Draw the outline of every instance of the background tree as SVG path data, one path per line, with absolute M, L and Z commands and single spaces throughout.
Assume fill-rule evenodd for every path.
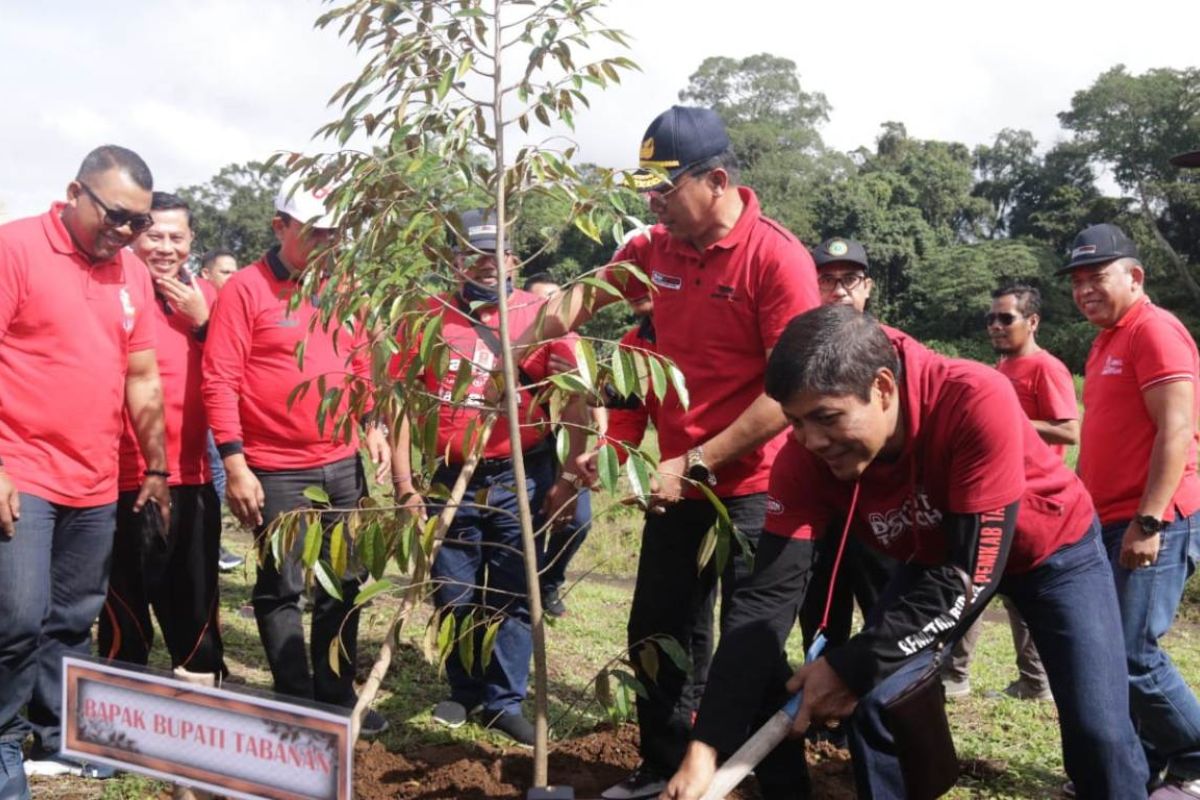
M 274 199 L 287 171 L 280 165 L 253 161 L 243 164 L 229 164 L 206 183 L 178 188 L 175 192 L 191 205 L 195 238 L 194 251 L 198 256 L 209 250 L 220 247 L 229 248 L 235 255 L 240 266 L 259 258 L 275 241 L 271 228 L 271 220 L 274 215 Z

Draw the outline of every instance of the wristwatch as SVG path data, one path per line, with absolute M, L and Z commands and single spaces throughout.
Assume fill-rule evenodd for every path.
M 1166 523 L 1162 520 L 1150 515 L 1137 515 L 1134 518 L 1145 535 L 1150 536 L 1158 534 L 1165 527 Z
M 704 461 L 702 446 L 698 445 L 688 450 L 686 456 L 686 477 L 693 481 L 706 484 L 711 487 L 715 487 L 718 483 L 715 474 Z

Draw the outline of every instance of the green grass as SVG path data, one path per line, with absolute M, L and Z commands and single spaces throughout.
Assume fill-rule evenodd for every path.
M 640 526 L 639 512 L 620 506 L 605 508 L 604 498 L 597 497 L 598 523 L 572 566 L 568 616 L 547 626 L 550 712 L 554 739 L 561 739 L 589 729 L 608 717 L 593 699 L 593 676 L 624 649 L 626 618 L 636 566 Z M 1052 704 L 988 698 L 985 693 L 1001 691 L 1017 674 L 1006 622 L 986 620 L 972 667 L 972 696 L 949 705 L 949 714 L 959 756 L 974 766 L 949 797 L 958 798 L 1039 798 L 1056 796 L 1063 781 L 1056 714 Z M 419 745 L 456 741 L 488 741 L 502 745 L 500 738 L 472 724 L 451 731 L 431 723 L 430 710 L 445 694 L 444 680 L 421 654 L 427 608 L 402 632 L 400 648 L 376 704 L 393 724 L 381 739 L 390 749 L 403 750 Z M 252 568 L 222 576 L 222 626 L 233 682 L 266 688 L 270 682 L 253 617 L 241 614 L 253 581 Z M 167 796 L 168 788 L 131 774 L 104 783 L 67 779 L 39 780 L 34 783 L 35 797 L 117 800 Z M 397 599 L 381 596 L 365 610 L 360 629 L 359 674 L 364 674 L 376 653 Z M 1200 679 L 1200 634 L 1182 619 L 1168 641 L 1169 651 L 1189 681 Z M 225 542 L 244 554 L 249 548 L 249 535 L 230 525 Z M 794 663 L 801 658 L 798 631 L 788 645 Z M 156 650 L 153 664 L 166 668 L 161 646 Z

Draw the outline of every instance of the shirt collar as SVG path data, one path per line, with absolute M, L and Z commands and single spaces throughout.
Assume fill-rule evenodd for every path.
M 751 232 L 761 216 L 761 209 L 755 193 L 751 188 L 740 185 L 737 189 L 743 203 L 743 209 L 736 223 L 723 238 L 705 248 L 705 252 L 716 249 L 731 250 L 746 242 Z M 673 237 L 668 237 L 668 248 L 681 255 L 694 259 L 700 258 L 703 254 L 687 241 Z
M 1112 328 L 1120 328 L 1125 327 L 1130 324 L 1151 304 L 1148 296 L 1144 295 L 1136 301 L 1116 323 Z
M 277 245 L 271 248 L 266 252 L 265 259 L 273 275 L 278 281 L 285 282 L 289 281 L 293 283 L 299 281 L 300 273 L 293 273 L 282 261 L 279 255 L 280 247 Z
M 52 249 L 59 254 L 78 257 L 90 268 L 96 268 L 122 263 L 121 253 L 125 248 L 119 249 L 110 259 L 103 261 L 94 261 L 88 256 L 77 248 L 61 217 L 67 203 L 59 201 L 52 203 L 49 211 L 42 216 L 43 230 Z

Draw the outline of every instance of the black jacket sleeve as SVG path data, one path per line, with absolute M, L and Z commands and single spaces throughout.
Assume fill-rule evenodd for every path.
M 783 645 L 796 623 L 798 610 L 810 581 L 815 543 L 811 540 L 791 539 L 765 533 L 760 537 L 753 574 L 735 591 L 708 677 L 692 736 L 723 753 L 731 753 L 744 742 L 755 724 L 776 709 L 767 705 L 783 703 L 783 686 L 790 674 Z
M 948 514 L 943 522 L 947 545 L 947 560 L 942 564 L 921 568 L 918 576 L 907 589 L 898 595 L 887 593 L 873 616 L 875 621 L 843 645 L 826 653 L 828 663 L 854 693 L 860 697 L 892 673 L 907 659 L 927 647 L 946 641 L 970 624 L 994 594 L 1003 572 L 1014 533 L 1019 501 L 994 511 L 970 514 Z M 972 597 L 966 597 L 968 584 Z

